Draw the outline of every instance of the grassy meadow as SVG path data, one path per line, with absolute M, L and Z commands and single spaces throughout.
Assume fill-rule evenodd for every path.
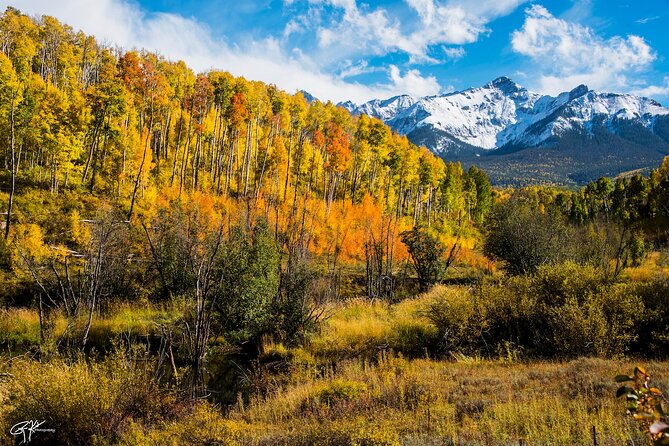
M 618 354 L 615 359 L 584 357 L 547 360 L 530 358 L 520 346 L 507 342 L 494 346 L 495 354 L 465 353 L 467 344 L 454 331 L 452 338 L 461 348 L 445 351 L 442 344 L 443 318 L 485 326 L 491 309 L 466 307 L 475 294 L 474 287 L 441 285 L 419 296 L 393 304 L 359 299 L 329 304 L 321 327 L 300 345 L 289 346 L 265 337 L 261 355 L 240 367 L 234 400 L 224 402 L 184 401 L 177 388 L 160 387 L 154 378 L 159 369 L 151 358 L 151 341 L 165 321 L 178 318 L 181 309 L 179 301 L 166 306 L 125 304 L 110 308 L 96 319 L 91 328 L 92 349 L 87 357 L 59 357 L 55 351 L 49 361 L 39 361 L 32 346 L 39 342 L 39 316 L 33 311 L 22 309 L 7 310 L 0 314 L 1 342 L 6 346 L 0 383 L 0 422 L 3 428 L 2 444 L 14 444 L 6 433 L 17 419 L 43 419 L 56 428 L 55 437 L 36 436 L 36 441 L 77 444 L 163 445 L 168 444 L 275 445 L 476 445 L 520 444 L 593 445 L 593 429 L 599 445 L 642 444 L 647 440 L 632 419 L 625 414 L 625 402 L 615 396 L 618 385 L 612 378 L 641 364 L 655 377 L 654 385 L 669 389 L 669 362 L 630 359 Z M 653 276 L 661 270 L 653 256 L 642 268 L 630 274 Z M 56 317 L 51 336 L 62 339 L 68 335 L 64 320 Z M 220 354 L 213 347 L 210 356 Z

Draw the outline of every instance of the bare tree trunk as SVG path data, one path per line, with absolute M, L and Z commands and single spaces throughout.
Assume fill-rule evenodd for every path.
M 231 185 L 234 164 L 235 146 L 238 142 L 238 130 L 234 129 L 230 144 L 230 148 L 228 156 L 228 163 L 226 171 L 225 197 L 229 196 Z
M 6 241 L 9 237 L 10 232 L 11 216 L 13 208 L 13 202 L 15 191 L 16 165 L 15 154 L 15 105 L 16 93 L 12 92 L 10 122 L 10 138 L 11 172 L 11 179 L 10 192 L 6 220 L 5 235 L 4 237 Z
M 133 212 L 136 199 L 137 192 L 140 184 L 143 170 L 146 160 L 148 148 L 150 142 L 152 126 L 153 126 L 153 103 L 151 106 L 151 114 L 148 127 L 146 141 L 144 147 L 142 159 L 136 179 L 133 191 L 130 208 L 128 215 L 128 220 L 131 220 Z
M 182 161 L 180 181 L 180 189 L 179 194 L 183 193 L 183 188 L 185 177 L 187 161 L 190 153 L 191 137 L 191 131 L 193 108 L 191 104 L 189 120 L 187 131 L 187 141 Z
M 297 198 L 299 186 L 300 174 L 301 167 L 304 149 L 304 134 L 302 131 L 298 139 L 298 157 L 297 172 L 295 182 L 294 198 L 293 203 L 291 215 L 291 221 L 294 216 L 296 212 L 297 208 Z
M 85 182 L 89 169 L 95 153 L 98 142 L 99 136 L 99 131 L 100 123 L 98 120 L 94 129 L 92 140 L 87 160 L 82 177 L 82 184 Z M 102 120 L 104 122 L 104 114 Z
M 220 127 L 219 108 L 215 106 L 214 128 L 212 134 L 212 138 L 210 144 L 211 145 L 210 149 L 209 170 L 209 174 L 211 181 L 212 186 L 215 182 L 215 176 L 216 156 L 218 145 L 217 147 L 218 140 L 220 137 Z
M 192 174 L 192 185 L 191 190 L 196 190 L 198 186 L 199 178 L 199 170 L 201 147 L 202 141 L 202 137 L 201 133 L 198 133 L 196 143 L 196 148 L 193 159 Z
M 221 192 L 221 181 L 223 169 L 224 150 L 225 144 L 227 140 L 228 131 L 228 127 L 226 126 L 222 139 L 220 139 L 217 156 L 217 164 L 214 176 L 216 180 L 216 192 L 219 196 Z
M 275 132 L 274 127 L 274 123 L 270 129 L 265 152 L 262 165 L 261 171 L 256 185 L 255 198 L 257 204 L 260 193 L 262 187 L 262 183 L 265 172 L 268 155 L 269 149 Z
M 249 120 L 247 127 L 245 146 L 244 157 L 242 165 L 242 175 L 244 179 L 244 196 L 248 195 L 248 190 L 250 171 L 252 143 L 252 122 L 253 121 Z
M 181 142 L 182 131 L 183 125 L 183 115 L 184 105 L 182 101 L 179 122 L 179 126 L 177 134 L 177 138 L 175 150 L 174 155 L 173 169 L 170 181 L 170 187 L 174 186 L 173 185 L 176 174 L 179 150 Z
M 286 199 L 287 194 L 289 177 L 290 171 L 290 167 L 292 152 L 293 128 L 291 128 L 289 139 L 289 144 L 288 148 L 287 161 L 286 175 L 285 179 L 284 188 L 283 201 L 287 200 Z

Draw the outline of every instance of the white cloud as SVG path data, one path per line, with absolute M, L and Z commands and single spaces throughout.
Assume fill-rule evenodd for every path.
M 290 20 L 286 25 L 283 32 L 283 38 L 287 38 L 294 34 L 302 33 L 304 29 L 302 24 L 301 24 L 296 20 Z
M 499 17 L 501 17 L 509 14 L 522 4 L 527 3 L 527 0 L 479 0 L 475 1 L 469 0 L 451 0 L 450 5 L 459 6 L 463 8 L 467 11 L 469 16 L 478 17 L 487 22 Z
M 661 16 L 650 16 L 652 17 L 647 17 L 636 20 L 635 23 L 644 24 L 646 24 L 652 21 L 654 21 L 661 18 Z
M 385 54 L 392 52 L 400 52 L 408 55 L 411 63 L 435 63 L 440 61 L 431 54 L 432 47 L 439 45 L 461 45 L 476 42 L 480 36 L 490 32 L 486 25 L 496 18 L 509 13 L 528 0 L 481 0 L 477 1 L 457 0 L 440 1 L 434 0 L 405 0 L 406 4 L 415 12 L 416 17 L 392 16 L 388 10 L 381 7 L 373 9 L 366 5 L 360 5 L 354 0 L 308 0 L 308 12 L 317 23 L 312 23 L 320 49 L 328 49 L 327 58 Z M 334 11 L 330 14 L 311 14 L 314 9 L 322 10 L 324 8 L 330 8 Z M 292 31 L 292 25 L 288 25 L 285 32 Z
M 534 5 L 526 10 L 526 19 L 521 29 L 512 33 L 511 39 L 513 50 L 520 54 L 530 57 L 539 68 L 538 87 L 542 92 L 553 94 L 568 90 L 583 83 L 594 89 L 616 89 L 626 91 L 630 89 L 629 75 L 647 68 L 656 58 L 655 53 L 642 37 L 631 35 L 625 37 L 617 36 L 606 39 L 598 35 L 588 27 L 554 17 L 547 9 L 539 5 Z
M 434 76 L 423 77 L 418 70 L 408 70 L 403 77 L 398 67 L 392 64 L 389 68 L 390 78 L 393 84 L 388 88 L 396 88 L 410 95 L 417 97 L 435 95 L 441 93 L 441 87 Z
M 669 96 L 669 77 L 664 77 L 663 82 L 665 83 L 662 85 L 652 85 L 631 90 L 631 93 L 641 96 L 648 97 L 664 97 Z
M 233 45 L 214 39 L 209 28 L 197 20 L 174 14 L 161 13 L 155 14 L 148 13 L 129 0 L 22 0 L 20 8 L 23 12 L 34 15 L 51 15 L 75 28 L 96 36 L 100 40 L 129 49 L 134 48 L 156 51 L 171 60 L 183 60 L 196 71 L 203 71 L 214 68 L 227 70 L 236 75 L 275 84 L 289 92 L 304 89 L 320 99 L 333 101 L 352 100 L 360 103 L 375 98 L 389 97 L 398 94 L 434 94 L 440 90 L 439 84 L 433 76 L 423 77 L 418 70 L 411 70 L 402 75 L 398 67 L 391 67 L 388 72 L 388 82 L 370 86 L 346 81 L 343 77 L 324 73 L 318 63 L 297 49 L 285 51 L 282 42 L 274 38 L 269 38 Z M 336 4 L 355 13 L 355 0 L 336 0 Z M 374 19 L 369 25 L 369 32 L 378 32 L 371 29 L 384 21 L 384 13 L 373 14 Z M 0 0 L 0 6 L 4 10 L 8 5 L 7 0 Z
M 338 78 L 344 79 L 361 75 L 371 73 L 383 71 L 387 71 L 383 67 L 375 66 L 369 66 L 368 61 L 364 60 L 354 63 L 349 60 L 345 60 L 338 72 Z
M 445 55 L 449 58 L 453 60 L 458 60 L 464 57 L 466 53 L 466 52 L 463 47 L 443 47 L 443 51 Z

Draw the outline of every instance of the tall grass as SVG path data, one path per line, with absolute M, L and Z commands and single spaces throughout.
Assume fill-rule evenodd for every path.
M 332 316 L 324 322 L 319 333 L 312 337 L 305 348 L 317 358 L 328 359 L 338 359 L 363 356 L 372 358 L 381 350 L 391 349 L 412 356 L 425 356 L 427 346 L 432 345 L 438 337 L 438 331 L 425 314 L 430 298 L 427 294 L 416 298 L 406 300 L 392 306 L 380 301 L 354 300 L 338 305 L 330 310 Z
M 454 444 L 478 445 L 517 444 L 591 445 L 593 426 L 601 444 L 626 444 L 632 439 L 643 445 L 643 437 L 624 414 L 624 403 L 615 399 L 616 384 L 611 380 L 615 374 L 630 367 L 629 362 L 594 359 L 582 359 L 566 363 L 541 362 L 508 364 L 499 361 L 447 362 L 424 359 L 410 360 L 381 354 L 375 363 L 361 360 L 347 361 L 314 380 L 289 386 L 266 397 L 258 397 L 232 411 L 230 418 L 248 425 L 240 441 L 244 444 Z M 669 363 L 655 363 L 648 365 L 657 375 L 668 376 Z
M 40 335 L 40 321 L 38 311 L 22 308 L 0 309 L 0 344 L 11 347 L 24 348 L 37 345 L 42 342 Z M 55 315 L 49 322 L 51 325 L 50 335 L 54 337 L 62 336 L 66 329 L 67 324 L 64 318 L 59 315 Z
M 156 305 L 118 304 L 111 307 L 101 314 L 97 314 L 93 319 L 89 335 L 89 343 L 96 348 L 109 348 L 115 339 L 122 337 L 133 339 L 150 336 L 159 333 L 159 324 L 169 323 L 181 316 L 182 310 L 179 301 L 162 306 Z M 80 337 L 87 320 L 85 314 L 76 320 L 67 321 L 63 314 L 59 312 L 53 312 L 45 320 L 47 339 L 41 340 L 39 315 L 37 310 L 24 308 L 0 309 L 0 345 L 5 345 L 11 348 L 26 349 L 61 339 L 76 339 Z
M 660 321 L 650 327 L 661 327 L 666 318 L 666 288 L 653 283 L 601 285 L 596 275 L 579 274 L 569 266 L 531 278 L 518 278 L 502 284 L 492 283 L 476 288 L 438 286 L 429 292 L 393 305 L 377 301 L 353 300 L 333 305 L 330 316 L 303 346 L 290 348 L 267 338 L 263 354 L 245 375 L 247 395 L 240 395 L 236 405 L 223 411 L 207 403 L 181 403 L 170 389 L 159 389 L 152 380 L 151 358 L 112 354 L 97 362 L 80 358 L 67 360 L 57 357 L 46 364 L 25 358 L 0 364 L 0 411 L 0 423 L 4 430 L 19 418 L 44 418 L 59 429 L 59 442 L 75 444 L 175 445 L 179 444 L 264 445 L 499 445 L 512 444 L 591 445 L 593 428 L 601 445 L 644 444 L 644 437 L 625 415 L 625 402 L 615 399 L 614 375 L 643 364 L 656 378 L 657 387 L 669 389 L 669 362 L 641 363 L 620 359 L 584 358 L 568 361 L 548 361 L 521 355 L 523 345 L 532 346 L 529 336 L 542 320 L 569 320 L 574 325 L 562 324 L 565 349 L 606 325 L 602 340 L 617 343 L 600 351 L 624 351 L 616 345 L 635 345 L 626 334 L 645 330 L 622 319 L 640 305 L 640 321 Z M 172 323 L 183 314 L 180 305 L 160 306 L 118 305 L 94 319 L 91 335 L 93 345 L 107 345 L 119 337 L 138 338 L 155 334 L 160 324 Z M 2 343 L 39 343 L 39 317 L 29 310 L 10 310 L 0 313 Z M 667 334 L 661 330 L 635 342 L 655 346 L 661 352 Z

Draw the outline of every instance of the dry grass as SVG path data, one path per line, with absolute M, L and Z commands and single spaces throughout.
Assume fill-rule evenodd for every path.
M 659 277 L 669 277 L 669 250 L 665 249 L 664 251 L 655 251 L 651 252 L 640 266 L 626 269 L 624 273 L 625 277 L 634 282 L 646 281 L 655 279 Z
M 455 287 L 437 287 L 431 292 L 392 306 L 356 299 L 332 308 L 331 316 L 305 346 L 292 349 L 268 340 L 265 345 L 265 357 L 286 364 L 278 372 L 260 367 L 257 378 L 266 384 L 255 387 L 258 392 L 240 400 L 226 415 L 207 404 L 198 404 L 174 417 L 158 416 L 150 423 L 132 416 L 114 431 L 116 444 L 158 444 L 325 445 L 388 446 L 459 445 L 592 445 L 592 430 L 594 426 L 599 445 L 645 444 L 645 439 L 625 414 L 625 402 L 615 398 L 614 376 L 641 364 L 655 376 L 655 385 L 669 390 L 669 362 L 653 362 L 584 358 L 568 362 L 519 361 L 513 351 L 498 360 L 454 355 L 448 360 L 429 359 L 422 349 L 438 340 L 438 331 L 426 312 L 436 300 L 451 292 L 450 306 L 440 307 L 441 316 L 456 320 L 462 314 L 475 321 L 478 313 L 462 306 L 467 290 Z M 83 364 L 43 366 L 29 363 L 14 368 L 26 393 L 36 389 L 49 397 L 49 408 L 61 410 L 63 421 L 80 414 L 78 398 L 96 408 L 92 388 L 110 388 L 106 373 L 91 373 Z M 128 332 L 140 336 L 149 335 L 157 323 L 178 316 L 178 307 L 162 309 L 121 305 L 95 322 L 92 330 L 101 342 Z M 34 341 L 39 334 L 35 314 L 23 309 L 0 315 L 0 328 L 18 338 Z M 7 423 L 9 414 L 16 415 L 16 408 L 9 404 L 11 381 L 0 382 L 0 421 Z M 49 392 L 54 388 L 77 388 L 77 377 L 90 375 L 84 394 L 69 398 L 68 392 Z M 49 380 L 62 380 L 62 374 L 72 383 L 52 386 Z M 159 403 L 151 410 L 159 412 Z
M 434 325 L 426 316 L 426 309 L 445 293 L 466 296 L 466 290 L 455 287 L 436 287 L 433 291 L 393 306 L 378 302 L 354 300 L 333 309 L 332 316 L 306 346 L 292 350 L 278 344 L 267 344 L 267 351 L 291 362 L 291 376 L 267 394 L 257 395 L 238 405 L 229 415 L 229 419 L 246 425 L 238 442 L 247 445 L 497 445 L 515 444 L 591 445 L 594 426 L 599 445 L 644 444 L 645 439 L 625 414 L 625 402 L 615 398 L 616 384 L 612 377 L 635 367 L 636 361 L 584 358 L 568 362 L 532 361 L 520 362 L 514 351 L 496 360 L 454 355 L 457 360 L 431 360 L 420 354 L 420 347 L 434 342 L 438 334 Z M 656 376 L 659 387 L 669 388 L 669 362 L 643 363 Z M 413 354 L 413 360 L 392 351 Z M 451 308 L 459 315 L 462 308 Z
M 438 333 L 436 328 L 424 314 L 433 297 L 430 293 L 411 299 L 405 300 L 398 304 L 390 306 L 381 301 L 353 300 L 334 307 L 329 311 L 332 315 L 322 326 L 320 333 L 312 337 L 305 348 L 315 357 L 325 359 L 336 359 L 356 357 L 374 357 L 381 350 L 389 349 L 403 352 L 410 355 L 425 356 L 424 347 L 436 340 Z
M 151 335 L 159 332 L 157 324 L 170 322 L 179 317 L 181 310 L 178 303 L 164 306 L 119 304 L 102 315 L 97 315 L 93 319 L 89 336 L 90 344 L 99 347 L 107 346 L 115 339 L 122 336 L 126 338 L 134 339 Z M 24 349 L 57 340 L 63 337 L 76 338 L 80 336 L 87 319 L 86 315 L 82 315 L 78 320 L 68 322 L 64 316 L 58 312 L 53 313 L 46 322 L 48 339 L 43 342 L 40 338 L 40 324 L 39 315 L 36 310 L 21 308 L 13 308 L 5 310 L 0 310 L 0 343 L 13 348 Z
M 539 362 L 510 364 L 497 361 L 475 361 L 453 362 L 404 359 L 381 354 L 375 364 L 365 361 L 347 361 L 328 371 L 320 378 L 279 389 L 265 398 L 252 398 L 248 404 L 237 407 L 229 417 L 248 426 L 240 441 L 248 445 L 291 444 L 445 444 L 482 445 L 517 444 L 522 440 L 525 444 L 592 445 L 592 427 L 595 427 L 600 445 L 626 444 L 633 438 L 639 445 L 644 442 L 636 428 L 625 416 L 624 402 L 615 399 L 614 374 L 633 368 L 633 362 L 596 359 L 581 359 L 566 363 Z M 658 384 L 666 386 L 669 375 L 669 363 L 643 364 L 663 379 Z M 322 399 L 324 389 L 338 397 Z
M 40 337 L 40 323 L 39 316 L 37 311 L 21 308 L 10 308 L 12 309 L 0 310 L 0 344 L 5 344 L 10 346 L 27 347 L 39 344 L 41 342 Z M 52 326 L 51 334 L 55 337 L 61 336 L 65 332 L 67 324 L 63 317 L 56 315 L 50 322 Z

